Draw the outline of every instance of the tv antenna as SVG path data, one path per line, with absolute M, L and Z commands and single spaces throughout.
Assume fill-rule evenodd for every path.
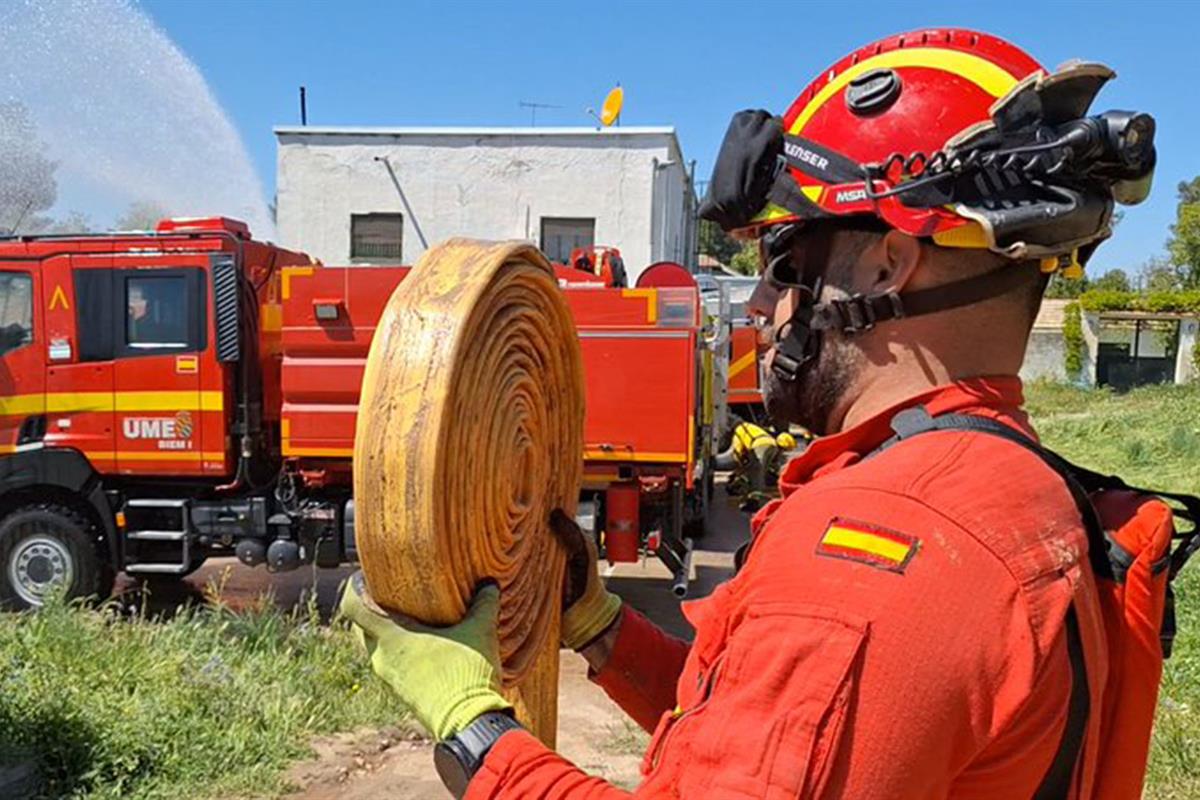
M 521 100 L 518 104 L 520 108 L 529 108 L 531 115 L 531 127 L 536 127 L 536 114 L 539 109 L 560 109 L 563 107 L 558 105 Z

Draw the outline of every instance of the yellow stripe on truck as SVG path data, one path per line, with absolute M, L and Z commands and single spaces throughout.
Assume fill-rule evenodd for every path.
M 223 461 L 227 455 L 223 452 L 213 451 L 117 451 L 103 451 L 81 450 L 90 460 L 147 461 Z
M 584 460 L 603 461 L 659 462 L 674 462 L 687 463 L 687 453 L 643 452 L 614 451 L 595 449 L 587 449 L 584 454 Z
M 757 360 L 757 351 L 752 349 L 732 364 L 729 370 L 728 379 L 731 380 L 751 366 L 755 364 Z
M 0 416 L 26 416 L 42 414 L 46 412 L 45 395 L 38 394 L 36 395 L 19 395 L 7 397 L 0 397 Z
M 22 395 L 0 398 L 0 416 L 25 416 L 44 413 L 71 413 L 116 411 L 127 412 L 219 411 L 223 410 L 223 391 L 129 391 L 125 392 L 70 392 Z

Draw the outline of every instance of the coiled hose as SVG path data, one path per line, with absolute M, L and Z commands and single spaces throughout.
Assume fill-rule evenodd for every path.
M 486 578 L 498 581 L 501 591 L 500 633 L 504 691 L 523 723 L 538 737 L 552 746 L 556 729 L 559 626 L 564 555 L 548 527 L 549 512 L 558 507 L 574 515 L 582 473 L 583 378 L 581 358 L 573 321 L 546 259 L 533 245 L 453 239 L 428 250 L 391 297 L 376 330 L 365 369 L 353 458 L 357 545 L 369 591 L 381 605 L 431 624 L 451 624 L 461 619 L 477 585 Z

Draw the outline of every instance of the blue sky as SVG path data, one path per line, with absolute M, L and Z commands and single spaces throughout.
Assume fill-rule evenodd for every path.
M 741 108 L 764 107 L 780 113 L 814 75 L 857 46 L 887 34 L 928 26 L 966 26 L 1009 38 L 1051 68 L 1070 58 L 1104 61 L 1116 70 L 1119 78 L 1105 89 L 1094 109 L 1134 108 L 1157 116 L 1159 161 L 1154 194 L 1145 204 L 1128 210 L 1117 235 L 1095 256 L 1095 268 L 1135 268 L 1162 249 L 1175 213 L 1175 183 L 1200 173 L 1200 74 L 1195 67 L 1200 29 L 1200 2 L 1078 2 L 898 3 L 863 0 L 851 3 L 669 2 L 298 2 L 186 3 L 175 0 L 145 0 L 141 5 L 199 67 L 240 131 L 270 196 L 274 187 L 275 151 L 272 125 L 298 123 L 297 86 L 308 86 L 310 125 L 526 125 L 530 114 L 517 103 L 524 99 L 563 106 L 539 112 L 538 125 L 588 124 L 584 108 L 597 105 L 617 81 L 626 89 L 624 125 L 675 125 L 686 157 L 698 160 L 698 176 L 707 177 L 730 115 Z

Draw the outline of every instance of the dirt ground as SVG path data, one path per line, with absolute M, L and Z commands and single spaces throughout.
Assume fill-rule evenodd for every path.
M 366 730 L 334 736 L 314 742 L 315 758 L 295 765 L 287 776 L 296 789 L 286 800 L 422 800 L 448 797 L 433 769 L 431 744 L 401 730 Z M 630 789 L 638 783 L 640 758 L 649 738 L 586 678 L 586 663 L 574 652 L 561 653 L 558 751 L 588 772 Z M 314 590 L 323 613 L 330 614 L 336 603 L 339 584 L 353 569 L 321 570 L 304 569 L 273 576 L 260 569 L 245 568 L 230 558 L 212 561 L 182 583 L 152 587 L 148 603 L 154 609 L 167 611 L 188 599 L 202 599 L 204 587 L 212 580 L 223 581 L 222 598 L 233 606 L 253 601 L 266 591 L 273 592 L 276 603 L 285 608 L 302 603 Z M 694 576 L 689 589 L 688 599 L 705 596 L 732 573 L 733 552 L 748 535 L 748 518 L 729 504 L 720 488 L 707 522 L 707 534 L 698 544 L 693 559 Z M 674 634 L 690 638 L 691 630 L 683 618 L 678 601 L 670 594 L 670 575 L 656 559 L 606 569 L 608 585 L 634 607 Z M 121 585 L 127 591 L 137 591 L 131 581 Z

